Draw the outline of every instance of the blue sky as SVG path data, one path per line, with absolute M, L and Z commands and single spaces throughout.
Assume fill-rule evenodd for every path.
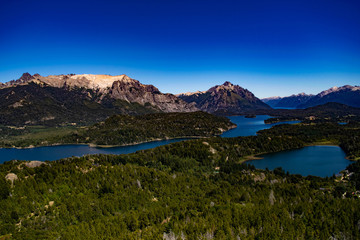
M 248 89 L 260 98 L 277 95 L 283 96 L 301 92 L 317 93 L 333 86 L 349 85 L 360 85 L 360 1 L 356 0 L 291 0 L 272 1 L 268 0 L 240 1 L 168 1 L 91 1 L 28 1 L 19 0 L 3 2 L 0 11 L 0 82 L 19 78 L 23 72 L 38 73 L 42 75 L 75 73 L 112 74 L 126 74 L 144 83 L 156 85 L 161 91 L 175 93 L 200 90 L 206 90 L 214 85 L 229 81 Z

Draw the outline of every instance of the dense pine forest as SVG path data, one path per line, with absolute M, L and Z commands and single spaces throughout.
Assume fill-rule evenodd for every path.
M 280 168 L 273 171 L 257 170 L 243 162 L 249 156 L 267 152 L 274 152 L 302 147 L 310 144 L 333 143 L 339 144 L 350 158 L 357 159 L 360 153 L 359 136 L 360 123 L 341 125 L 333 123 L 319 123 L 315 124 L 280 125 L 260 132 L 258 136 L 229 138 L 216 137 L 179 142 L 127 155 L 92 155 L 42 163 L 19 161 L 6 162 L 0 166 L 0 237 L 18 239 L 360 239 L 360 206 L 359 202 L 360 178 L 360 162 L 354 162 L 340 177 L 322 178 L 310 176 L 291 175 Z
M 124 115 L 114 115 L 103 121 L 90 126 L 77 128 L 69 126 L 63 127 L 54 127 L 50 128 L 41 126 L 14 127 L 0 126 L 0 146 L 5 147 L 20 147 L 39 146 L 55 144 L 74 144 L 81 143 L 101 145 L 124 145 L 163 139 L 187 137 L 208 137 L 218 135 L 227 130 L 236 126 L 228 118 L 217 116 L 203 112 L 193 112 L 189 113 L 162 113 L 148 114 L 136 116 Z

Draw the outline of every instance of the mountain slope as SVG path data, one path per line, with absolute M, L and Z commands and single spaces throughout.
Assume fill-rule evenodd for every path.
M 261 101 L 262 101 L 268 105 L 272 107 L 275 107 L 278 102 L 283 98 L 279 96 L 273 96 L 275 97 L 262 98 Z
M 103 120 L 107 117 L 116 114 L 128 114 L 133 115 L 160 112 L 189 112 L 198 110 L 193 104 L 189 104 L 171 94 L 163 94 L 155 87 L 151 85 L 145 85 L 136 80 L 132 79 L 125 75 L 114 76 L 104 75 L 76 75 L 72 74 L 68 75 L 49 76 L 45 77 L 36 74 L 32 76 L 26 72 L 20 79 L 8 82 L 0 86 L 0 124 L 11 125 L 34 124 L 47 124 L 51 125 L 65 123 L 92 123 Z
M 268 105 L 264 103 L 248 90 L 240 87 L 229 82 L 226 82 L 222 85 L 218 85 L 211 88 L 205 92 L 201 92 L 181 94 L 177 95 L 180 98 L 189 103 L 195 103 L 198 108 L 204 111 L 212 113 L 231 114 L 236 114 L 245 113 L 250 110 L 267 109 L 271 109 Z
M 308 95 L 304 93 L 300 93 L 300 94 L 293 95 L 286 97 L 281 98 L 279 102 L 275 105 L 275 107 L 280 108 L 296 108 L 300 105 L 305 103 L 310 100 L 313 96 L 314 95 Z
M 55 125 L 65 123 L 71 123 L 86 124 L 104 120 L 105 118 L 114 114 L 143 114 L 147 113 L 160 112 L 160 110 L 152 106 L 143 106 L 137 103 L 131 103 L 121 100 L 117 100 L 106 97 L 100 102 L 98 102 L 98 96 L 90 89 L 74 89 L 70 91 L 65 89 L 47 86 L 42 86 L 32 82 L 31 83 L 14 87 L 0 89 L 0 124 L 7 125 Z
M 305 103 L 298 105 L 298 108 L 304 108 L 311 107 L 323 104 L 330 102 L 335 102 L 344 104 L 355 107 L 360 107 L 360 88 L 359 86 L 355 86 L 345 85 L 346 86 L 338 87 L 334 87 L 320 93 L 310 99 Z

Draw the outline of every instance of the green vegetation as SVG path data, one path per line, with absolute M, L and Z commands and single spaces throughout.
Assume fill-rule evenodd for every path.
M 78 127 L 72 126 L 55 127 L 39 126 L 14 127 L 14 126 L 0 126 L 0 147 L 24 147 L 45 145 L 64 142 L 64 137 L 72 133 L 78 129 Z
M 345 125 L 341 125 L 331 122 L 326 123 L 297 124 L 293 125 L 279 125 L 275 126 L 270 129 L 266 130 L 262 130 L 257 133 L 261 136 L 286 136 L 297 139 L 305 144 L 311 144 L 325 142 L 330 142 L 334 144 L 338 144 L 345 152 L 350 160 L 358 160 L 360 156 L 360 122 L 351 122 Z
M 77 128 L 73 126 L 61 127 L 52 127 L 30 126 L 23 128 L 18 128 L 0 127 L 0 146 L 7 147 L 23 147 L 56 144 L 60 143 L 64 144 L 71 143 L 86 143 L 100 145 L 124 145 L 161 139 L 185 137 L 208 137 L 221 134 L 222 132 L 236 126 L 224 117 L 220 117 L 203 112 L 193 112 L 191 113 L 161 113 L 136 116 L 122 115 L 115 115 L 109 118 L 104 121 L 88 127 Z
M 270 115 L 275 117 L 265 120 L 265 123 L 274 123 L 283 121 L 300 120 L 306 122 L 328 122 L 330 121 L 335 122 L 339 122 L 360 121 L 360 108 L 351 107 L 343 104 L 332 102 L 331 102 L 321 105 L 304 109 L 295 109 L 291 110 L 287 109 L 275 109 L 269 110 L 266 114 Z
M 77 158 L 70 158 L 46 163 L 34 168 L 27 167 L 25 162 L 13 161 L 0 164 L 0 236 L 10 236 L 15 239 L 189 239 L 280 239 L 360 239 L 360 199 L 354 193 L 360 190 L 360 161 L 350 165 L 345 179 L 310 177 L 289 174 L 280 169 L 270 171 L 256 170 L 250 166 L 238 163 L 248 155 L 298 148 L 317 141 L 338 141 L 349 156 L 358 156 L 360 147 L 356 138 L 359 134 L 360 127 L 358 123 L 340 126 L 336 124 L 328 123 L 313 125 L 280 125 L 268 130 L 264 130 L 257 136 L 230 138 L 225 139 L 217 137 L 180 142 L 127 155 L 94 155 Z M 5 177 L 15 179 L 10 173 L 16 174 L 17 180 L 5 181 Z M 355 141 L 345 141 L 346 137 Z

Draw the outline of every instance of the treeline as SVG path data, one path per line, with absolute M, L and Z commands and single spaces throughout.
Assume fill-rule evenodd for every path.
M 216 116 L 205 112 L 193 112 L 189 113 L 165 113 L 149 114 L 137 116 L 123 115 L 114 115 L 103 121 L 87 127 L 77 128 L 71 127 L 55 128 L 27 127 L 23 129 L 17 129 L 6 127 L 0 127 L 0 146 L 5 147 L 26 147 L 31 145 L 35 146 L 56 144 L 61 143 L 61 144 L 86 143 L 100 145 L 123 145 L 162 139 L 184 137 L 207 137 L 219 135 L 224 131 L 236 126 L 228 118 Z
M 346 153 L 348 158 L 352 160 L 358 160 L 360 157 L 360 122 L 351 122 L 347 124 L 342 125 L 337 123 L 329 122 L 325 123 L 318 123 L 289 125 L 287 124 L 279 125 L 275 126 L 270 129 L 266 130 L 262 130 L 257 133 L 261 136 L 282 136 L 295 137 L 299 140 L 305 143 L 310 144 L 318 142 L 330 142 L 339 145 Z
M 82 130 L 80 130 L 68 137 L 70 142 L 91 143 L 102 145 L 119 145 L 135 143 L 154 140 L 155 139 L 161 139 L 181 137 L 207 137 L 219 135 L 224 131 L 236 126 L 227 118 L 217 116 L 203 112 L 193 112 L 189 113 L 161 113 L 136 116 L 122 115 L 115 115 L 109 118 L 104 121 Z
M 342 199 L 341 194 L 337 194 L 337 185 L 333 180 L 310 177 L 306 178 L 296 175 L 287 175 L 281 170 L 275 172 L 257 171 L 245 165 L 225 165 L 220 173 L 195 174 L 141 166 L 136 164 L 116 164 L 108 160 L 106 156 L 90 156 L 51 162 L 36 168 L 19 167 L 20 162 L 10 162 L 1 166 L 1 179 L 9 172 L 16 173 L 19 179 L 14 181 L 13 187 L 1 180 L 1 188 L 3 194 L 0 201 L 0 234 L 11 236 L 15 239 L 57 239 L 172 239 L 171 235 L 188 239 L 226 239 L 240 237 L 244 239 L 322 239 L 343 237 L 356 239 L 360 237 L 356 222 L 360 219 L 358 199 L 352 198 Z
M 274 116 L 264 121 L 269 124 L 283 121 L 298 120 L 309 122 L 327 122 L 331 121 L 336 122 L 346 121 L 344 122 L 353 121 L 360 121 L 360 108 L 357 108 L 334 102 L 330 102 L 325 104 L 317 106 L 304 109 L 273 109 L 263 113 L 269 115 Z

